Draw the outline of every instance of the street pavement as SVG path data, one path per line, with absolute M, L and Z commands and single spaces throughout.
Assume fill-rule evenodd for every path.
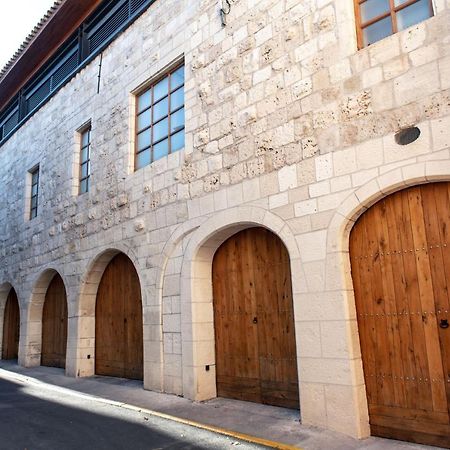
M 64 370 L 47 367 L 25 368 L 18 366 L 17 362 L 0 360 L 0 381 L 10 383 L 0 388 L 0 450 L 69 449 L 133 449 L 226 448 L 249 449 L 264 448 L 237 440 L 247 434 L 256 438 L 249 441 L 269 445 L 272 440 L 276 448 L 300 448 L 307 450 L 434 450 L 438 448 L 373 437 L 361 441 L 333 431 L 304 425 L 299 422 L 299 411 L 221 398 L 217 398 L 204 402 L 195 402 L 179 396 L 143 390 L 142 382 L 117 378 L 96 376 L 84 378 L 65 377 Z M 166 415 L 201 424 L 231 431 L 231 437 L 224 436 L 163 419 L 157 415 Z
M 265 447 L 243 442 L 235 439 L 149 415 L 94 400 L 86 396 L 50 389 L 42 385 L 33 385 L 0 379 L 0 450 L 33 450 L 37 449 L 54 450 L 70 450 L 91 449 L 95 450 L 130 449 L 214 449 L 237 448 L 244 450 L 261 449 Z

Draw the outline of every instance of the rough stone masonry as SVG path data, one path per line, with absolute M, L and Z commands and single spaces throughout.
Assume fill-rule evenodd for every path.
M 17 291 L 21 312 L 19 363 L 26 366 L 39 365 L 42 302 L 50 279 L 55 270 L 62 276 L 67 290 L 69 317 L 66 374 L 72 376 L 93 375 L 94 371 L 95 325 L 95 292 L 104 269 L 115 252 L 122 251 L 132 259 L 140 278 L 144 310 L 144 387 L 200 400 L 215 397 L 214 338 L 210 264 L 215 250 L 229 235 L 249 225 L 264 225 L 282 238 L 291 257 L 302 422 L 360 437 L 369 435 L 367 406 L 348 253 L 348 237 L 351 224 L 366 208 L 385 195 L 405 186 L 432 180 L 450 180 L 450 0 L 434 0 L 434 17 L 358 51 L 353 0 L 238 0 L 232 4 L 226 27 L 222 27 L 217 0 L 168 0 L 156 2 L 103 52 L 102 81 L 97 95 L 98 57 L 82 70 L 0 147 L 0 308 L 4 306 L 10 286 Z M 183 57 L 185 62 L 185 99 L 186 143 L 184 149 L 139 170 L 134 170 L 135 92 Z M 90 193 L 78 196 L 79 128 L 90 120 L 92 125 L 92 181 Z M 30 190 L 26 172 L 37 164 L 41 167 L 38 218 L 28 220 Z M 396 145 L 393 134 L 411 124 L 420 128 L 420 139 L 407 146 Z

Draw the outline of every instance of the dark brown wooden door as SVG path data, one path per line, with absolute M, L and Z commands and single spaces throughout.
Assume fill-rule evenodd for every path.
M 215 329 L 216 353 L 217 390 L 219 396 L 293 408 L 299 408 L 299 400 L 293 306 L 289 255 L 282 241 L 268 230 L 261 228 L 250 228 L 236 234 L 223 243 L 214 256 L 213 268 L 214 322 Z
M 17 296 L 15 290 L 12 288 L 9 293 L 7 299 L 4 312 L 3 332 L 2 349 L 2 359 L 8 360 L 11 359 L 17 359 L 18 357 L 19 336 L 20 330 L 20 311 Z
M 97 294 L 96 309 L 96 374 L 142 380 L 143 376 L 143 326 L 141 293 L 139 279 L 133 264 L 125 254 L 118 254 L 108 265 L 102 277 Z
M 354 226 L 350 238 L 350 253 L 360 339 L 372 435 L 387 437 L 450 448 L 450 331 L 449 324 L 450 252 L 450 185 L 446 183 L 435 183 L 405 189 L 382 200 L 365 212 Z
M 42 332 L 42 342 L 41 365 L 53 367 L 65 368 L 67 340 L 67 326 L 68 316 L 66 292 L 63 280 L 58 273 L 53 278 L 47 290 L 43 309 Z

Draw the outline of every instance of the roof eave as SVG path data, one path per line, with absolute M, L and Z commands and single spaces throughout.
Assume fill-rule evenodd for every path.
M 56 2 L 34 29 L 4 69 L 4 73 L 0 77 L 0 111 L 4 108 L 39 69 L 56 53 L 58 49 L 76 30 L 81 24 L 95 9 L 104 0 L 61 0 Z

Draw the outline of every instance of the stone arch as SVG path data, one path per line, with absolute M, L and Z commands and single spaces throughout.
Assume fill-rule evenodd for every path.
M 32 283 L 32 288 L 31 295 L 26 307 L 26 332 L 24 346 L 20 345 L 19 356 L 19 364 L 28 367 L 40 366 L 42 343 L 42 316 L 46 293 L 50 283 L 57 273 L 62 279 L 65 287 L 68 285 L 67 280 L 63 272 L 51 267 L 47 267 L 36 276 Z
M 3 282 L 5 283 L 0 284 L 0 359 L 3 351 L 3 333 L 4 319 L 4 315 L 6 304 L 10 291 L 14 288 L 12 284 L 8 282 Z M 20 308 L 20 301 L 19 306 Z M 17 295 L 17 290 L 16 293 Z
M 196 400 L 204 400 L 216 397 L 215 356 L 215 347 L 213 321 L 212 292 L 212 262 L 215 252 L 223 242 L 236 233 L 244 229 L 257 226 L 266 228 L 280 238 L 288 250 L 291 266 L 291 274 L 301 274 L 302 270 L 299 249 L 295 238 L 289 227 L 282 219 L 265 209 L 253 206 L 232 208 L 218 213 L 203 223 L 192 235 L 185 252 L 182 265 L 181 282 L 181 321 L 183 352 L 183 396 Z M 299 325 L 298 320 L 298 307 L 302 276 L 292 276 L 292 282 L 294 313 L 296 324 L 296 330 Z M 206 371 L 206 365 L 211 369 Z
M 438 161 L 421 162 L 398 168 L 372 179 L 349 195 L 341 204 L 334 215 L 331 221 L 328 229 L 327 242 L 327 252 L 330 253 L 348 254 L 349 240 L 350 232 L 357 219 L 370 207 L 386 196 L 395 192 L 414 185 L 422 184 L 431 182 L 450 181 L 450 161 L 446 160 L 436 160 Z M 350 283 L 344 282 L 344 286 L 353 291 L 353 285 L 350 278 Z M 349 261 L 345 264 L 349 268 Z
M 330 263 L 327 277 L 332 280 L 333 289 L 337 292 L 339 291 L 346 311 L 346 317 L 356 318 L 356 309 L 349 253 L 349 245 L 350 233 L 354 224 L 367 209 L 385 197 L 397 191 L 416 185 L 427 183 L 443 181 L 450 181 L 450 160 L 437 160 L 435 161 L 419 162 L 395 169 L 372 179 L 349 195 L 337 209 L 330 223 L 327 234 L 327 259 Z M 356 410 L 352 412 L 356 417 L 358 426 L 356 436 L 361 437 L 366 437 L 370 435 L 367 400 L 364 386 L 355 386 L 355 391 L 353 403 Z M 354 359 L 354 379 L 363 383 L 363 370 L 360 349 L 360 343 L 355 319 L 356 335 L 354 339 L 350 340 L 348 352 Z
M 113 258 L 120 253 L 126 255 L 132 263 L 138 275 L 141 288 L 143 311 L 143 319 L 145 324 L 145 306 L 147 303 L 147 293 L 144 287 L 141 268 L 136 254 L 128 247 L 119 245 L 113 248 L 107 247 L 91 259 L 81 279 L 80 290 L 77 307 L 76 323 L 73 336 L 69 336 L 70 345 L 78 350 L 77 351 L 70 368 L 69 374 L 72 376 L 82 377 L 95 375 L 95 320 L 96 300 L 98 288 L 104 272 L 106 268 Z M 145 336 L 144 338 L 144 362 L 145 360 Z
M 161 349 L 159 361 L 154 351 L 152 356 L 151 373 L 147 385 L 149 389 L 158 390 L 177 395 L 182 395 L 181 352 L 181 330 L 177 329 L 177 319 L 180 315 L 179 306 L 179 296 L 176 291 L 180 288 L 180 275 L 178 265 L 175 261 L 180 259 L 180 253 L 182 253 L 183 244 L 189 239 L 189 235 L 194 232 L 208 217 L 197 217 L 181 224 L 175 229 L 165 244 L 157 261 L 154 282 L 154 320 L 146 327 L 152 340 L 152 345 Z M 166 318 L 169 311 L 171 316 L 171 324 L 165 334 L 165 327 L 168 322 Z M 165 293 L 170 305 L 169 309 L 165 307 L 165 297 Z M 178 277 L 177 283 L 170 281 L 165 277 L 173 278 Z M 168 294 L 166 289 L 170 284 L 170 293 Z M 156 321 L 156 313 L 158 316 Z

